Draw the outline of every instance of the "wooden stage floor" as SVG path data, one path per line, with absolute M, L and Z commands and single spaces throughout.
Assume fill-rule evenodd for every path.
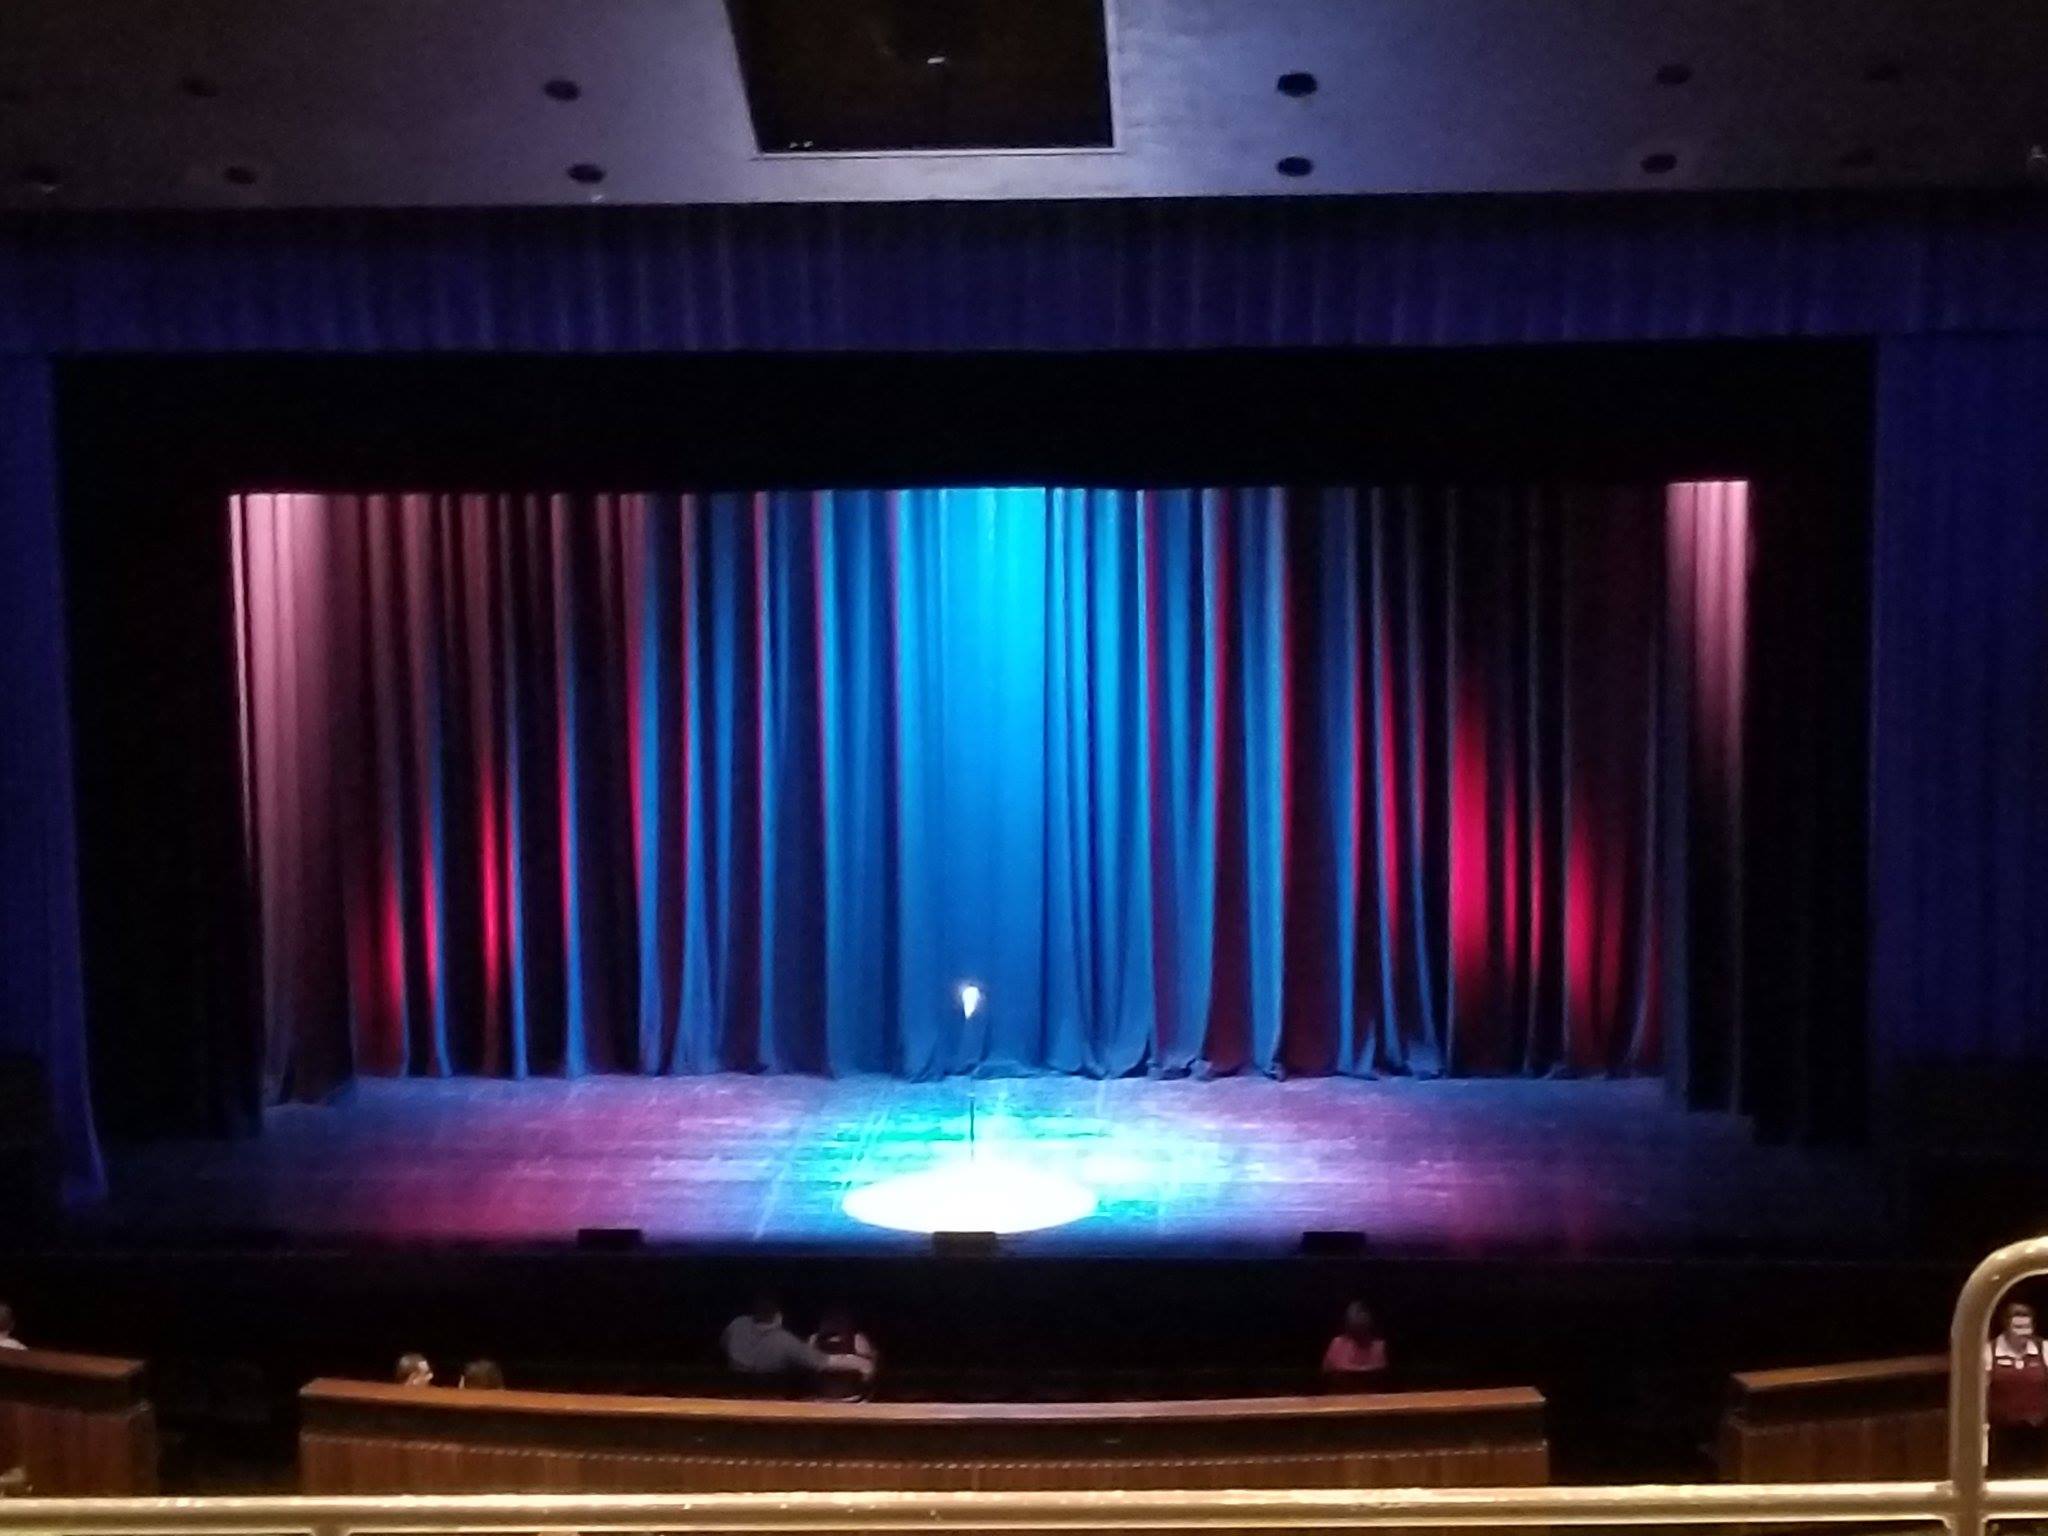
M 1893 1231 L 1880 1177 L 1860 1154 L 1757 1146 L 1744 1121 L 1674 1109 L 1657 1081 L 1080 1080 L 1045 1077 L 976 1082 L 971 1089 L 975 1154 L 1083 1185 L 1098 1202 L 1092 1216 L 1012 1240 L 1022 1252 L 1277 1254 L 1310 1229 L 1361 1230 L 1377 1253 L 1451 1257 L 1848 1256 L 1882 1253 Z M 368 1081 L 336 1106 L 279 1106 L 253 1141 L 159 1143 L 114 1154 L 111 1195 L 85 1225 L 137 1237 L 269 1231 L 295 1241 L 560 1243 L 583 1227 L 642 1228 L 650 1245 L 715 1249 L 916 1251 L 925 1239 L 860 1224 L 841 1209 L 849 1192 L 966 1157 L 970 1084 L 717 1076 L 691 1079 Z

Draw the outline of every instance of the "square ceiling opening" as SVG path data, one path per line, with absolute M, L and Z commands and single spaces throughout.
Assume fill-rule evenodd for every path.
M 727 0 L 757 145 L 767 153 L 1004 149 L 1107 148 L 1113 144 L 1103 0 Z

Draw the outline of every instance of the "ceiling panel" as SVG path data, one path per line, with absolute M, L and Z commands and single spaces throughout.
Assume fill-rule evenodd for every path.
M 1259 0 L 1109 0 L 1107 18 L 1115 145 L 1106 149 L 774 155 L 756 148 L 724 4 L 711 0 L 0 0 L 0 207 L 539 205 L 1516 192 L 2005 184 L 2027 180 L 2029 148 L 2048 139 L 2048 8 L 2030 0 Z M 1316 88 L 1299 96 L 1275 88 L 1285 73 L 1311 73 Z

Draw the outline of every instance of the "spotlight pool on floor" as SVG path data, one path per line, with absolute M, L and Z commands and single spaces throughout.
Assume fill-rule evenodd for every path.
M 976 1155 L 869 1184 L 848 1193 L 841 1206 L 847 1216 L 865 1225 L 912 1233 L 958 1232 L 1025 1233 L 1068 1225 L 1094 1214 L 1098 1197 L 1083 1184 L 1003 1156 Z

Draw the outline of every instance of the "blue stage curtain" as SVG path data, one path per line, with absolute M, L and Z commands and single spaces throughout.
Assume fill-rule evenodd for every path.
M 1476 344 L 1785 336 L 1857 336 L 2048 327 L 2048 290 L 2034 278 L 2048 254 L 2048 212 L 2030 191 L 1858 191 L 1844 194 L 1593 198 L 1292 198 L 483 210 L 165 212 L 0 218 L 0 352 L 290 352 L 1109 349 Z
M 314 1097 L 354 1074 L 803 1071 L 813 1073 L 1610 1073 L 1658 1067 L 1654 868 L 1666 491 L 1005 488 L 682 496 L 242 496 L 234 502 L 251 844 L 260 899 L 267 1056 L 273 1090 Z M 956 988 L 969 980 L 986 1001 L 964 1018 Z
M 85 1043 L 70 731 L 51 387 L 48 366 L 40 359 L 0 358 L 0 867 L 7 875 L 0 883 L 0 1050 L 33 1059 L 48 1082 L 67 1190 L 90 1195 L 101 1187 L 102 1173 L 91 1118 Z
M 1881 1107 L 1956 1145 L 1975 1137 L 2041 1139 L 2043 1071 L 2048 1065 L 2048 967 L 2042 963 L 2048 916 L 2048 596 L 2048 336 L 1970 336 L 1887 342 L 1880 353 L 1876 479 L 1872 749 L 1872 1050 Z

